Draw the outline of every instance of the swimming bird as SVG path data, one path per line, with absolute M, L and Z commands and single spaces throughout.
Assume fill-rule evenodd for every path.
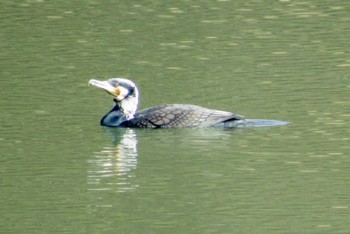
M 102 126 L 117 127 L 144 128 L 206 128 L 210 127 L 233 128 L 249 123 L 242 116 L 231 112 L 216 110 L 188 104 L 169 104 L 161 105 L 138 111 L 137 111 L 139 99 L 139 91 L 135 84 L 131 80 L 123 78 L 113 78 L 103 81 L 92 79 L 89 81 L 89 85 L 102 89 L 114 97 L 114 107 L 101 119 L 100 123 Z

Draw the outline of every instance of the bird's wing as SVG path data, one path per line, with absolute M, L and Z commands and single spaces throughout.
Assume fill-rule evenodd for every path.
M 158 106 L 143 110 L 137 113 L 134 118 L 123 125 L 128 126 L 138 127 L 155 128 L 180 128 L 203 127 L 210 127 L 219 123 L 227 121 L 242 119 L 242 117 L 233 113 L 209 109 L 192 105 L 175 104 L 171 105 L 166 105 Z

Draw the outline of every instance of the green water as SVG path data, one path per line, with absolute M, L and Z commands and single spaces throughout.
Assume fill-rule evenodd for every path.
M 348 125 L 350 117 L 350 15 L 350 5 L 345 1 L 196 1 L 177 1 L 106 1 L 102 2 L 94 1 L 1 1 L 0 6 L 0 77 L 0 120 L 0 233 L 347 233 L 350 229 L 350 166 L 350 131 Z M 164 103 L 188 103 L 237 113 L 253 119 L 273 119 L 292 122 L 284 127 L 239 129 L 235 130 L 203 129 L 153 130 L 107 129 L 99 126 L 99 120 L 112 106 L 111 97 L 101 91 L 87 87 L 88 79 L 107 79 L 111 77 L 130 77 L 137 83 L 141 93 L 141 109 Z

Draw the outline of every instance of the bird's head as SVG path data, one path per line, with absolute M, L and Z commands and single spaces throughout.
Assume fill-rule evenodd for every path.
M 123 78 L 112 78 L 105 81 L 103 81 L 92 79 L 89 81 L 89 85 L 94 86 L 101 89 L 105 91 L 114 97 L 115 102 L 121 109 L 126 118 L 127 119 L 131 119 L 135 113 L 137 109 L 138 101 L 138 90 L 135 84 L 130 80 Z
M 134 97 L 138 95 L 136 85 L 131 81 L 127 79 L 121 78 L 112 78 L 105 81 L 103 81 L 92 79 L 89 81 L 89 85 L 94 86 L 98 88 L 100 88 L 104 90 L 111 95 L 118 101 L 121 101 L 129 97 Z

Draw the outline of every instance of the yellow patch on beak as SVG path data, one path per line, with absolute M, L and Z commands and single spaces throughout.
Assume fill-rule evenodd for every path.
M 121 92 L 120 86 L 115 88 L 115 93 L 116 95 L 114 96 L 119 96 Z
M 115 88 L 114 91 L 115 93 L 112 95 L 116 96 L 116 100 L 120 101 L 122 100 L 128 95 L 129 91 L 125 88 L 121 86 L 119 86 Z

